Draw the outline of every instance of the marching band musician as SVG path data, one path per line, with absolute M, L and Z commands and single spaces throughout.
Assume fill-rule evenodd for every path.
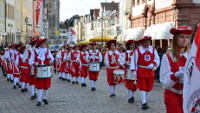
M 21 46 L 21 48 L 19 50 L 20 53 L 19 58 L 19 63 L 20 75 L 20 79 L 22 87 L 21 91 L 22 93 L 27 91 L 27 87 L 29 82 L 29 78 L 30 74 L 29 76 L 30 72 L 30 69 L 28 61 L 29 59 L 24 57 L 24 53 L 26 49 L 26 46 Z
M 28 44 L 24 54 L 24 59 L 27 59 L 29 63 L 29 71 L 30 69 L 29 73 L 30 71 L 29 76 L 29 85 L 31 88 L 31 100 L 35 100 L 33 99 L 37 98 L 36 91 L 36 75 L 34 67 L 31 67 L 31 63 L 30 61 L 31 55 L 35 54 L 34 52 L 36 48 L 36 44 L 39 40 L 39 38 L 37 38 L 33 37 Z
M 0 52 L 0 61 L 2 69 L 3 75 L 6 76 L 8 75 L 6 75 L 7 63 L 5 57 L 5 51 L 7 51 L 7 47 L 4 51 L 4 47 Z
M 93 42 L 89 45 L 91 46 L 89 52 L 89 68 L 90 66 L 89 73 L 89 77 L 91 89 L 91 91 L 96 91 L 96 82 L 98 79 L 100 68 L 100 62 L 102 62 L 102 56 L 101 52 L 97 49 L 97 45 L 96 42 Z M 92 65 L 96 66 L 95 68 L 91 67 Z
M 119 67 L 119 55 L 120 55 L 118 51 L 116 49 L 116 40 L 112 40 L 107 43 L 107 48 L 108 46 L 109 51 L 107 51 L 105 55 L 104 62 L 107 68 L 106 70 L 107 74 L 107 80 L 110 90 L 110 97 L 115 97 L 116 95 L 115 93 L 116 83 L 114 79 L 114 70 L 118 69 Z
M 135 49 L 136 45 L 135 44 L 135 40 L 128 40 L 125 45 L 126 45 L 127 52 L 126 53 L 126 66 L 127 70 L 126 74 L 125 87 L 126 87 L 128 91 L 128 95 L 129 99 L 128 98 L 128 103 L 133 103 L 135 100 L 134 96 L 134 92 L 137 90 L 136 81 L 136 70 L 130 70 L 130 65 L 136 65 L 135 62 L 135 58 L 132 59 L 134 61 L 131 61 L 131 59 L 132 55 L 134 58 Z
M 118 47 L 117 49 L 119 52 L 119 69 L 124 70 L 125 73 L 126 69 L 125 64 L 126 57 L 126 53 L 123 47 L 121 46 L 122 47 Z M 119 84 L 124 82 L 124 78 L 125 76 L 121 77 L 120 77 L 116 80 L 115 81 Z
M 66 80 L 65 68 L 66 66 L 66 61 L 64 61 L 65 55 L 66 55 L 66 51 L 65 46 L 67 45 L 63 45 L 61 48 L 61 49 L 56 56 L 59 63 L 59 66 L 58 70 L 59 74 L 59 78 L 63 80 Z
M 87 50 L 87 46 L 85 45 L 81 45 L 81 49 L 80 47 L 81 51 L 80 55 L 81 65 L 81 74 L 80 72 L 81 78 L 81 86 L 83 87 L 87 86 L 86 81 L 86 79 L 88 75 L 88 70 L 89 66 L 88 68 L 89 64 L 89 54 Z
M 11 58 L 13 62 L 13 70 L 14 80 L 14 84 L 13 88 L 16 89 L 17 84 L 19 88 L 21 88 L 20 77 L 19 62 L 19 54 L 20 56 L 19 50 L 21 46 L 21 44 L 16 44 L 15 47 L 13 55 Z
M 9 44 L 9 49 L 6 51 L 4 56 L 7 62 L 7 70 L 6 68 L 7 72 L 7 80 L 11 82 L 13 82 L 14 78 L 13 73 L 13 64 L 12 57 L 14 54 L 14 48 L 15 44 L 11 44 L 10 46 Z
M 70 68 L 72 76 L 72 84 L 76 84 L 74 83 L 78 84 L 79 83 L 78 80 L 80 72 L 80 53 L 78 45 L 76 45 L 75 44 L 74 49 L 71 50 L 68 55 L 67 59 L 70 60 Z
M 70 68 L 71 60 L 69 60 L 68 56 L 69 58 L 69 52 L 72 50 L 73 46 L 74 45 L 69 44 L 71 45 L 67 45 L 66 47 L 66 51 L 67 51 L 65 55 L 65 58 L 64 59 L 66 60 L 66 64 L 65 71 L 68 83 L 69 82 L 71 82 L 72 78 L 72 73 Z
M 140 94 L 142 106 L 142 110 L 150 109 L 147 103 L 147 101 L 148 93 L 152 90 L 154 82 L 154 70 L 159 66 L 160 60 L 157 52 L 155 48 L 154 48 L 150 45 L 151 43 L 151 37 L 147 36 L 144 36 L 143 39 L 140 40 L 141 44 L 141 46 L 140 46 L 136 49 L 135 53 L 136 68 L 134 68 L 135 65 L 133 64 L 132 63 L 134 63 L 134 54 L 131 58 L 131 64 L 130 70 L 137 70 L 137 86 L 140 91 Z
M 34 50 L 34 54 L 31 54 L 31 56 L 30 61 L 29 61 L 32 66 L 34 65 L 35 66 L 48 66 L 52 64 L 54 60 L 54 57 L 52 55 L 50 50 L 46 47 L 46 43 L 47 39 L 39 39 L 39 41 L 38 41 L 36 46 L 38 47 L 38 48 Z M 41 101 L 43 101 L 47 106 L 48 102 L 47 98 L 48 94 L 48 90 L 51 86 L 51 79 L 50 77 L 48 78 L 36 78 L 36 87 L 38 90 L 38 94 L 36 95 L 38 95 L 37 99 L 38 97 L 38 101 L 36 105 L 37 106 L 41 106 Z
M 185 26 L 181 26 L 177 28 L 173 28 L 169 31 L 174 35 L 172 42 L 172 49 L 165 54 L 163 56 L 161 64 L 160 73 L 160 80 L 162 84 L 165 89 L 164 94 L 164 101 L 166 108 L 166 112 L 169 113 L 184 113 L 183 110 L 183 84 L 184 68 L 186 64 L 186 60 L 188 55 L 188 51 L 190 40 L 191 35 L 193 31 L 190 27 Z

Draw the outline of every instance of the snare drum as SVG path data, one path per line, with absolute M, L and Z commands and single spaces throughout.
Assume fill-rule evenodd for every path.
M 114 77 L 115 84 L 116 83 L 120 83 L 124 81 L 125 71 L 120 69 L 115 70 L 113 71 Z
M 36 66 L 36 72 L 37 78 L 51 78 L 54 72 L 54 70 L 53 66 L 49 66 L 43 65 L 41 66 Z
M 127 72 L 126 79 L 129 80 L 137 80 L 136 75 L 135 73 L 129 70 Z
M 99 72 L 100 70 L 100 63 L 94 62 L 93 62 L 89 64 L 89 71 L 94 72 Z

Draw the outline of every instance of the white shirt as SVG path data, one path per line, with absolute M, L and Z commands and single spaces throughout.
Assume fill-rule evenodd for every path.
M 155 67 L 158 68 L 160 63 L 160 59 L 158 54 L 156 50 L 157 49 L 155 49 L 151 46 L 147 47 L 149 48 L 144 48 L 143 46 L 139 46 L 138 48 L 141 53 L 142 54 L 147 51 L 151 52 L 152 54 L 154 51 L 154 62 L 156 63 Z M 137 49 L 134 54 L 131 58 L 130 70 L 137 70 L 138 66 L 139 54 Z M 133 61 L 134 61 L 135 58 L 135 63 L 137 65 L 131 64 L 134 63 Z
M 165 88 L 169 88 L 175 85 L 176 82 L 170 79 L 172 78 L 170 77 L 173 73 L 172 71 L 171 73 L 171 68 L 170 63 L 166 54 L 164 54 L 162 58 L 160 70 L 160 81 L 162 84 L 164 89 Z M 185 54 L 181 54 L 184 55 L 187 59 L 187 53 L 183 53 Z M 170 56 L 172 56 L 171 53 Z
M 110 51 L 107 51 L 105 55 L 104 62 L 106 66 L 106 67 L 110 67 L 109 63 L 109 59 L 108 55 L 112 55 L 114 53 L 118 55 L 120 56 L 120 55 L 119 51 L 115 50 L 114 52 L 112 50 L 108 50 Z M 117 62 L 120 62 L 120 60 L 119 58 Z

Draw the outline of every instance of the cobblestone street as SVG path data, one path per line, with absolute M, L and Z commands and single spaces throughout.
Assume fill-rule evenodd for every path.
M 106 83 L 106 77 L 105 72 L 106 71 L 102 70 L 97 85 L 97 91 L 91 93 L 89 86 L 83 89 L 80 85 L 73 85 L 65 81 L 60 81 L 56 75 L 52 80 L 52 87 L 49 92 L 49 105 L 43 105 L 39 107 L 36 106 L 36 100 L 32 101 L 30 98 L 30 92 L 25 93 L 21 93 L 21 90 L 17 89 L 13 89 L 11 83 L 7 82 L 5 77 L 0 76 L 0 113 L 165 113 L 165 110 L 162 97 L 163 95 L 163 91 L 160 84 L 156 83 L 154 89 L 150 94 L 149 101 L 150 109 L 145 111 L 141 110 L 141 106 L 140 101 L 139 94 L 137 91 L 136 96 L 136 101 L 132 104 L 128 104 L 127 100 L 127 91 L 122 84 L 117 87 L 117 95 L 114 99 L 109 97 L 108 87 Z M 88 82 L 89 85 L 89 81 Z

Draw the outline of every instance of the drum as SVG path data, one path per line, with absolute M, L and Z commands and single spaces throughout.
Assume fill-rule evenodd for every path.
M 93 62 L 89 64 L 89 71 L 94 72 L 99 72 L 100 70 L 100 63 L 94 62 Z
M 36 66 L 36 74 L 37 78 L 51 78 L 54 73 L 54 69 L 53 66 L 49 66 L 43 65 L 41 66 Z
M 30 75 L 33 76 L 35 75 L 35 68 L 36 67 L 32 66 L 30 68 Z
M 129 70 L 127 72 L 126 79 L 129 80 L 137 80 L 136 75 L 137 74 Z
M 115 70 L 113 71 L 114 77 L 115 84 L 116 83 L 120 83 L 124 81 L 125 71 L 120 69 Z

